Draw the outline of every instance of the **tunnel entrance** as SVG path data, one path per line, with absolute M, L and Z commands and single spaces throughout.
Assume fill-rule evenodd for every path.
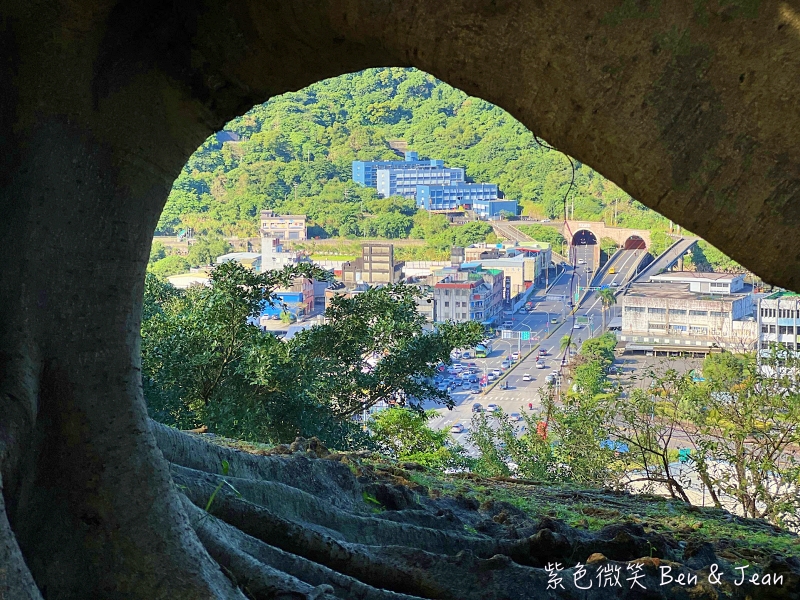
M 644 240 L 638 236 L 634 235 L 627 238 L 623 246 L 625 250 L 640 250 L 646 249 L 646 245 Z
M 587 230 L 578 230 L 572 237 L 572 246 L 589 245 L 595 245 L 598 243 L 595 235 L 591 231 Z

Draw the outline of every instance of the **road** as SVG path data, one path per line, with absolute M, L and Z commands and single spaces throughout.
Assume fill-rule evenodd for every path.
M 693 237 L 685 237 L 679 239 L 643 271 L 636 279 L 636 283 L 649 281 L 650 276 L 657 274 L 669 268 L 677 262 L 679 258 L 689 251 L 694 244 L 696 244 L 699 238 Z
M 429 423 L 435 429 L 449 428 L 452 424 L 461 423 L 467 428 L 471 420 L 473 403 L 480 402 L 484 408 L 491 403 L 497 404 L 506 413 L 526 411 L 529 401 L 536 408 L 540 407 L 539 389 L 544 383 L 545 375 L 560 368 L 561 356 L 559 345 L 561 338 L 572 331 L 573 321 L 568 304 L 556 298 L 561 297 L 567 300 L 574 292 L 578 281 L 585 282 L 588 275 L 585 264 L 573 266 L 566 266 L 551 286 L 548 293 L 540 292 L 531 298 L 535 310 L 529 314 L 523 310 L 514 315 L 512 333 L 516 337 L 520 331 L 530 331 L 532 339 L 538 337 L 539 341 L 521 341 L 517 339 L 494 338 L 492 355 L 485 359 L 471 359 L 463 362 L 475 362 L 482 373 L 500 367 L 500 363 L 513 351 L 521 350 L 523 355 L 538 345 L 546 350 L 545 369 L 536 369 L 535 352 L 512 367 L 504 379 L 509 385 L 509 389 L 503 389 L 498 385 L 486 393 L 474 394 L 459 386 L 452 394 L 456 406 L 452 411 L 431 403 L 424 408 L 437 408 L 440 415 Z M 463 434 L 452 434 L 459 443 L 466 444 L 467 429 Z M 532 377 L 532 381 L 522 381 L 526 372 Z M 554 319 L 558 320 L 555 325 L 550 322 Z
M 511 368 L 502 381 L 509 383 L 506 390 L 497 385 L 484 393 L 474 394 L 464 387 L 457 387 L 451 394 L 455 402 L 454 410 L 449 410 L 432 403 L 424 408 L 435 408 L 440 416 L 431 420 L 430 425 L 436 429 L 448 428 L 458 422 L 466 427 L 464 433 L 452 435 L 460 443 L 465 445 L 472 416 L 472 405 L 478 401 L 485 409 L 488 404 L 495 404 L 507 413 L 527 411 L 530 402 L 535 410 L 541 407 L 540 389 L 544 384 L 545 376 L 555 370 L 560 370 L 563 354 L 560 348 L 561 339 L 569 334 L 577 346 L 594 334 L 599 336 L 602 318 L 602 304 L 597 292 L 587 292 L 574 316 L 570 313 L 569 298 L 574 299 L 578 286 L 585 290 L 595 273 L 594 248 L 589 245 L 578 245 L 573 248 L 571 255 L 576 264 L 565 267 L 547 293 L 541 292 L 531 299 L 534 303 L 534 312 L 527 314 L 524 310 L 513 316 L 512 339 L 495 338 L 491 356 L 486 359 L 473 359 L 460 362 L 476 362 L 481 375 L 499 367 L 502 360 L 514 351 L 521 350 L 523 356 L 538 343 L 547 353 L 543 369 L 536 369 L 536 351 Z M 615 273 L 605 272 L 595 285 L 621 285 L 633 275 L 644 250 L 622 250 L 613 257 Z M 522 342 L 516 339 L 519 331 L 529 331 L 533 341 L 537 336 L 540 341 Z M 577 324 L 576 317 L 587 317 L 589 326 Z M 530 375 L 531 381 L 523 381 L 524 374 Z M 556 318 L 556 325 L 550 322 Z

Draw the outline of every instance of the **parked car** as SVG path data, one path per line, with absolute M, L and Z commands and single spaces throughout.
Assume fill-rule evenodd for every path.
M 462 423 L 457 423 L 453 424 L 450 430 L 451 433 L 460 434 L 458 433 L 463 433 L 465 429 Z
M 546 368 L 545 363 L 541 361 L 538 361 L 536 364 L 536 368 L 538 369 L 542 369 Z
M 477 413 L 482 412 L 483 408 L 481 404 L 476 402 L 477 403 L 474 403 L 472 407 L 472 411 L 473 413 Z
M 492 413 L 496 412 L 499 408 L 498 404 L 491 403 L 487 405 L 486 410 L 487 412 Z
M 530 374 L 526 373 L 525 373 L 522 378 L 523 381 L 532 381 L 532 378 Z
M 516 412 L 512 412 L 509 416 L 509 420 L 514 422 L 519 421 L 521 420 L 521 416 L 520 413 Z

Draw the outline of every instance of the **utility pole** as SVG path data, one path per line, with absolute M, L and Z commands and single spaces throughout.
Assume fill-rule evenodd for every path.
M 296 182 L 292 183 L 294 190 L 295 201 L 297 201 L 297 193 L 298 183 Z

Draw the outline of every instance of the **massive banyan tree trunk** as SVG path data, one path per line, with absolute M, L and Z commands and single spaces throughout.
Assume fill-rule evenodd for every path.
M 380 0 L 246 0 L 186 2 L 68 0 L 58 3 L 10 0 L 0 10 L 0 359 L 0 598 L 199 598 L 242 597 L 220 568 L 251 572 L 265 591 L 281 578 L 251 562 L 259 544 L 246 556 L 226 542 L 238 535 L 215 521 L 192 521 L 198 515 L 172 483 L 185 472 L 170 472 L 149 430 L 140 385 L 139 330 L 142 283 L 152 232 L 173 179 L 191 152 L 227 119 L 270 97 L 326 77 L 371 66 L 415 65 L 469 92 L 501 105 L 551 143 L 599 170 L 639 199 L 701 235 L 772 282 L 797 287 L 800 246 L 797 195 L 800 188 L 800 115 L 794 98 L 800 60 L 800 16 L 791 3 L 672 3 L 620 0 L 544 2 L 437 0 L 397 3 Z M 366 549 L 339 546 L 306 530 L 307 543 L 330 552 L 336 565 L 396 564 L 401 558 L 366 554 Z M 268 526 L 289 536 L 289 526 L 272 520 Z M 225 500 L 232 521 L 242 512 Z

